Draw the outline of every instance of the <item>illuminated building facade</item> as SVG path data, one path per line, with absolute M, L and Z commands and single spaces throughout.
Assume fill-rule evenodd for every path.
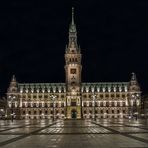
M 128 117 L 129 115 L 133 116 L 138 114 L 139 112 L 141 101 L 141 93 L 139 85 L 136 78 L 136 76 L 133 72 L 129 82 L 106 82 L 86 83 L 81 81 L 81 74 L 82 70 L 81 59 L 81 50 L 77 43 L 77 33 L 76 26 L 74 22 L 74 11 L 72 8 L 72 21 L 69 28 L 69 41 L 65 51 L 65 83 L 18 83 L 14 75 L 10 83 L 10 85 L 7 91 L 7 116 L 11 118 L 12 116 L 16 118 L 23 119 L 47 119 L 54 118 L 65 119 L 65 118 L 69 119 L 73 118 L 80 119 L 88 119 L 92 118 L 96 119 L 103 118 L 121 118 Z

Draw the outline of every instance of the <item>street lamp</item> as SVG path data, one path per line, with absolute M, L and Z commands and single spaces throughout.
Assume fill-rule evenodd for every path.
M 135 114 L 136 118 L 137 121 L 138 113 L 138 103 L 137 105 L 138 101 L 137 103 L 139 95 L 140 94 L 132 94 L 131 98 L 132 102 L 132 118 Z
M 94 117 L 94 121 L 96 121 L 95 106 L 96 100 L 96 95 L 94 94 L 92 95 L 93 101 L 93 111 Z
M 49 96 L 52 98 L 53 104 L 53 122 L 55 119 L 54 115 L 55 117 L 54 108 L 54 104 L 55 98 L 58 96 L 53 95 Z
M 11 103 L 11 121 L 13 122 L 14 117 L 13 106 L 13 101 L 16 97 L 14 95 L 10 95 L 12 96 L 9 96 Z

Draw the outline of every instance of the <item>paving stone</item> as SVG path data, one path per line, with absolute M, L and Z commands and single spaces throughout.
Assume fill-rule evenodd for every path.
M 136 121 L 122 120 L 97 120 L 96 122 L 89 120 L 59 120 L 54 123 L 50 120 L 22 120 L 12 122 L 8 121 L 4 121 L 0 122 L 0 147 L 7 148 L 27 148 L 43 148 L 41 147 L 48 148 L 96 148 L 100 147 L 102 148 L 106 148 L 132 147 L 136 148 L 137 147 L 148 147 L 148 130 L 146 129 L 148 126 L 147 122 L 140 120 Z

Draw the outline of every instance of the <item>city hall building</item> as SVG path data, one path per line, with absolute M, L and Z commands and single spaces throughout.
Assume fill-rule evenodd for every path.
M 69 41 L 65 51 L 65 83 L 21 83 L 17 82 L 17 79 L 13 76 L 7 91 L 7 118 L 28 119 L 73 119 L 71 118 L 80 119 L 88 119 L 92 118 L 96 119 L 105 118 L 125 118 L 131 115 L 131 116 L 138 115 L 140 109 L 141 99 L 141 93 L 139 85 L 136 78 L 136 75 L 133 73 L 127 82 L 106 82 L 86 83 L 81 81 L 81 76 L 82 70 L 81 59 L 82 57 L 81 50 L 77 43 L 77 33 L 76 26 L 74 20 L 74 11 L 72 8 L 72 20 L 69 29 Z

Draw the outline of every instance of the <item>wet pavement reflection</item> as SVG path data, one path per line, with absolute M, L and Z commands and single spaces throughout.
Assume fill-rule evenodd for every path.
M 145 120 L 136 120 L 138 121 L 130 120 L 110 120 L 112 119 L 106 120 L 101 119 L 96 121 L 90 120 L 58 120 L 53 122 L 52 120 L 14 120 L 14 122 L 0 120 L 0 147 L 8 148 L 12 147 L 19 148 L 32 148 L 41 147 L 48 148 L 52 147 L 61 148 L 83 148 L 81 147 L 90 148 L 96 148 L 100 147 L 103 148 L 110 147 L 108 148 L 130 147 L 134 147 L 132 148 L 139 147 L 137 148 L 144 147 L 148 147 L 148 122 Z

